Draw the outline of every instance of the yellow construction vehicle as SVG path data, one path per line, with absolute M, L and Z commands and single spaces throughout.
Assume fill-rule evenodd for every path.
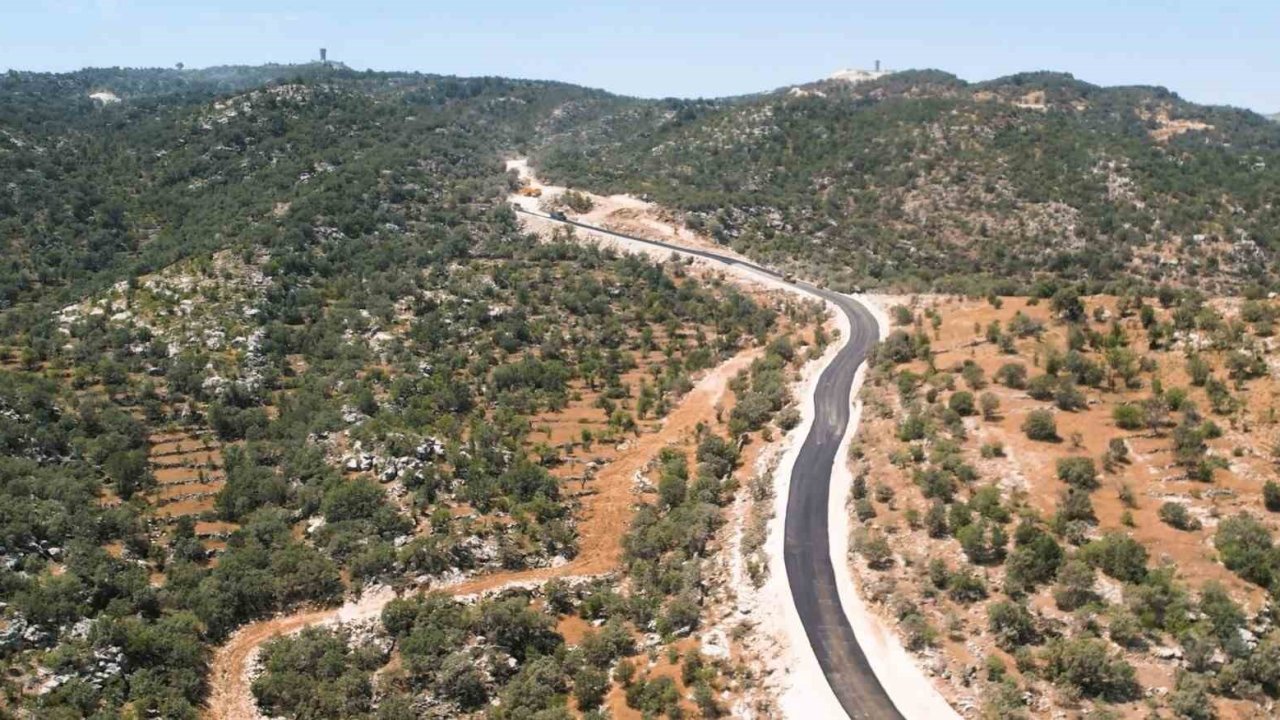
M 536 198 L 541 196 L 542 192 L 540 188 L 529 186 L 523 186 L 517 190 L 517 193 L 522 196 Z

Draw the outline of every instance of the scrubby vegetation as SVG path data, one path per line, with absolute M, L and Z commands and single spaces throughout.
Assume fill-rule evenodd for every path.
M 523 233 L 504 198 L 518 186 L 500 158 L 532 150 L 542 172 L 589 190 L 631 190 L 678 208 L 686 225 L 751 256 L 837 286 L 964 289 L 985 309 L 958 325 L 945 305 L 893 307 L 894 329 L 872 355 L 864 435 L 855 446 L 855 563 L 916 652 L 972 645 L 986 670 L 947 666 L 946 678 L 979 691 L 988 717 L 1018 717 L 1050 694 L 1106 717 L 1111 704 L 1132 715 L 1152 676 L 1169 690 L 1147 696 L 1153 713 L 1210 718 L 1222 702 L 1261 703 L 1280 694 L 1280 641 L 1270 602 L 1280 584 L 1271 379 L 1280 131 L 1247 112 L 1195 107 L 1160 89 L 1102 89 L 1045 73 L 971 85 L 934 71 L 726 101 L 638 101 L 554 83 L 376 73 L 315 66 L 195 70 L 92 70 L 65 75 L 11 72 L 0 79 L 0 231 L 9 251 L 0 270 L 0 647 L 7 713 L 23 717 L 195 717 L 207 697 L 211 650 L 245 624 L 279 613 L 336 605 L 374 584 L 409 589 L 495 572 L 547 570 L 579 556 L 578 508 L 613 451 L 653 431 L 708 369 L 750 347 L 760 354 L 727 388 L 733 401 L 669 446 L 639 476 L 617 574 L 571 584 L 557 580 L 468 600 L 409 592 L 370 623 L 310 629 L 266 644 L 252 692 L 264 713 L 290 718 L 602 717 L 613 702 L 650 717 L 725 714 L 724 693 L 760 685 L 730 654 L 709 573 L 747 448 L 800 422 L 788 388 L 797 366 L 825 344 L 815 308 L 740 291 L 677 260 L 658 263 Z M 757 584 L 770 572 L 761 549 L 770 488 L 757 479 L 740 549 Z M 592 196 L 575 190 L 559 198 L 571 212 L 591 211 Z M 1244 296 L 1224 303 L 1200 294 L 1221 288 Z M 123 101 L 104 105 L 88 97 L 103 88 Z
M 1275 472 L 1269 438 L 1278 418 L 1269 374 L 1245 369 L 1269 355 L 1270 345 L 1250 322 L 1273 312 L 1274 300 L 1211 302 L 1196 293 L 1166 289 L 1151 295 L 1085 296 L 1076 289 L 1041 298 L 968 299 L 935 297 L 901 304 L 894 333 L 876 348 L 864 398 L 869 408 L 853 462 L 855 539 L 865 590 L 896 623 L 907 646 L 949 659 L 944 689 L 963 699 L 979 688 L 988 717 L 1032 716 L 1026 708 L 1082 703 L 1096 713 L 1142 711 L 1141 704 L 1182 717 L 1217 717 L 1226 707 L 1255 708 L 1275 698 L 1270 648 L 1280 637 L 1273 619 L 1280 553 L 1269 511 L 1276 505 L 1265 481 Z M 995 394 L 999 412 L 974 414 L 970 400 L 975 389 Z M 979 680 L 967 658 L 987 656 L 990 671 Z M 953 657 L 938 633 L 966 649 Z M 1005 332 L 1013 325 L 1037 327 L 1023 336 Z M 870 477 L 886 491 L 867 492 Z
M 853 85 L 833 80 L 740 99 L 709 101 L 674 100 L 635 106 L 574 128 L 539 152 L 539 169 L 555 181 L 600 192 L 632 191 L 684 211 L 686 224 L 762 261 L 785 266 L 844 289 L 861 286 L 1025 295 L 1044 274 L 1087 283 L 1091 291 L 1174 281 L 1207 290 L 1273 283 L 1279 210 L 1267 199 L 1276 193 L 1280 176 L 1280 127 L 1249 111 L 1191 105 L 1163 87 L 1100 88 L 1059 73 L 1028 73 L 973 84 L 939 71 L 911 71 Z
M 741 384 L 747 407 L 733 408 L 732 439 L 706 432 L 687 489 L 642 512 L 632 536 L 636 577 L 651 575 L 652 586 L 636 586 L 633 611 L 592 609 L 593 617 L 618 614 L 632 632 L 659 618 L 667 638 L 683 636 L 701 617 L 696 568 L 730 493 L 739 433 L 761 433 L 788 402 L 784 377 L 796 350 L 777 331 L 815 321 L 814 309 L 749 296 L 675 261 L 663 264 L 522 233 L 504 199 L 514 185 L 499 156 L 567 102 L 590 112 L 621 100 L 558 84 L 353 72 L 312 67 L 210 72 L 88 71 L 64 77 L 14 72 L 0 79 L 0 174 L 12 181 L 0 195 L 0 230 L 13 250 L 1 271 L 0 476 L 6 707 L 47 717 L 194 717 L 206 696 L 210 650 L 246 622 L 309 606 L 332 606 L 372 583 L 403 585 L 484 572 L 542 567 L 574 558 L 580 548 L 574 511 L 605 447 L 649 431 L 692 388 L 695 376 L 752 345 L 769 348 Z M 406 717 L 425 689 L 470 712 L 504 697 L 502 717 L 528 717 L 574 693 L 584 710 L 600 705 L 600 660 L 550 668 L 564 644 L 553 618 L 525 598 L 446 611 L 466 615 L 437 658 L 443 620 L 388 626 L 387 637 L 314 630 L 269 645 L 255 693 L 268 714 L 292 717 Z M 383 701 L 370 677 L 389 657 L 379 638 L 392 640 L 408 667 L 396 693 Z M 469 638 L 516 664 L 478 671 L 459 645 Z M 669 694 L 656 677 L 636 693 L 638 707 L 665 708 Z M 686 686 L 713 700 L 716 672 L 694 672 Z M 105 84 L 124 100 L 102 108 L 85 95 Z M 559 613 L 613 597 L 601 586 Z M 665 529 L 646 531 L 645 518 L 660 519 Z M 692 536 L 661 539 L 672 528 Z

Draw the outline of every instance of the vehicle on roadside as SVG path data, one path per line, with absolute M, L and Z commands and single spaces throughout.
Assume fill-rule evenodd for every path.
M 562 211 L 557 210 L 555 211 L 551 211 L 549 215 L 551 219 L 564 222 L 568 221 L 566 214 Z

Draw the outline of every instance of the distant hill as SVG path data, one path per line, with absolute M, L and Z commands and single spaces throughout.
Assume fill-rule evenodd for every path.
M 738 98 L 637 100 L 555 82 L 355 72 L 339 64 L 231 66 L 192 70 L 93 68 L 69 74 L 11 72 L 0 77 L 0 174 L 17 180 L 0 196 L 0 229 L 14 248 L 0 271 L 0 308 L 54 291 L 60 298 L 242 237 L 274 204 L 337 194 L 345 204 L 368 195 L 368 213 L 375 218 L 379 204 L 368 194 L 298 180 L 323 165 L 373 174 L 424 151 L 423 132 L 436 133 L 434 163 L 467 145 L 470 157 L 493 163 L 485 172 L 501 175 L 499 158 L 526 152 L 550 179 L 594 190 L 625 191 L 649 196 L 683 212 L 690 225 L 771 264 L 840 286 L 1024 290 L 1043 280 L 1087 280 L 1097 286 L 1167 282 L 1223 291 L 1274 284 L 1280 267 L 1280 126 L 1251 111 L 1194 105 L 1161 87 L 1097 87 L 1060 73 L 1026 73 L 981 83 L 967 83 L 941 70 L 836 74 L 835 78 Z
M 907 71 L 855 83 L 826 80 L 746 98 L 705 101 L 672 100 L 629 107 L 549 141 L 535 159 L 542 171 L 560 182 L 597 190 L 636 192 L 685 210 L 688 221 L 745 253 L 844 286 L 1023 289 L 1045 278 L 1067 278 L 1109 284 L 1172 282 L 1223 290 L 1274 281 L 1280 232 L 1280 128 L 1252 111 L 1194 105 L 1162 87 L 1097 87 L 1060 73 L 1028 73 L 972 84 L 941 71 Z
M 390 188 L 378 173 L 395 172 L 405 186 L 458 185 L 474 196 L 502 195 L 506 181 L 500 158 L 552 116 L 574 103 L 580 120 L 592 119 L 593 103 L 626 103 L 605 93 L 558 83 L 481 78 L 469 79 L 407 73 L 365 73 L 312 63 L 192 70 L 103 68 L 64 74 L 12 72 L 0 76 L 0 174 L 9 186 L 0 196 L 0 235 L 7 243 L 6 261 L 0 268 L 0 311 L 26 300 L 66 301 L 108 284 L 255 236 L 258 242 L 285 231 L 269 221 L 277 204 L 291 204 L 296 222 L 335 224 L 354 236 L 399 220 L 395 206 L 406 201 L 404 190 Z
M 338 606 L 355 588 L 425 576 L 480 577 L 594 559 L 591 542 L 616 549 L 616 596 L 665 628 L 698 625 L 705 591 L 697 572 L 664 577 L 650 568 L 699 568 L 737 484 L 738 438 L 768 436 L 789 396 L 786 380 L 805 355 L 791 351 L 819 314 L 790 302 L 755 299 L 724 283 L 698 283 L 681 263 L 660 264 L 560 238 L 532 239 L 506 201 L 516 185 L 504 161 L 531 139 L 619 113 L 634 101 L 562 83 L 352 71 L 312 64 L 190 71 L 98 69 L 68 74 L 0 73 L 0 623 L 6 671 L 0 679 L 4 717 L 195 718 L 260 702 L 266 715 L 295 718 L 476 717 L 500 697 L 505 717 L 567 717 L 572 665 L 557 623 L 530 595 L 471 606 L 449 600 L 447 645 L 468 649 L 455 659 L 502 670 L 475 676 L 482 699 L 463 707 L 446 695 L 435 668 L 440 643 L 405 623 L 406 674 L 372 704 L 373 673 L 389 653 L 348 648 L 346 634 L 304 633 L 303 648 L 263 645 L 264 667 L 277 652 L 336 661 L 334 690 L 317 715 L 311 681 L 268 672 L 253 688 L 220 685 L 211 650 L 243 624 L 287 612 Z M 597 528 L 549 466 L 611 463 L 602 450 L 663 428 L 656 441 L 693 480 L 678 502 L 613 517 Z M 679 405 L 699 373 L 747 353 L 760 359 L 733 385 L 740 403 L 721 417 L 704 404 Z M 656 422 L 678 406 L 707 413 L 696 434 Z M 542 433 L 561 414 L 567 441 Z M 631 625 L 612 622 L 632 656 Z M 577 619 L 576 598 L 561 610 Z

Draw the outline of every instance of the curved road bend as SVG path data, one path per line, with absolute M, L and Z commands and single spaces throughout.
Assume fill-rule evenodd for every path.
M 902 720 L 901 716 L 873 672 L 841 606 L 830 549 L 828 514 L 831 474 L 850 418 L 852 385 L 857 369 L 878 337 L 877 321 L 861 303 L 847 296 L 802 282 L 791 282 L 794 286 L 837 305 L 850 321 L 851 336 L 819 378 L 815 391 L 815 419 L 793 466 L 784 527 L 784 558 L 790 591 L 813 651 L 836 697 L 850 718 L 861 720 Z M 571 220 L 558 221 L 607 235 L 653 245 L 731 265 L 739 265 L 786 282 L 782 275 L 757 264 L 712 252 L 624 234 Z M 517 208 L 521 212 L 553 221 L 549 216 Z

